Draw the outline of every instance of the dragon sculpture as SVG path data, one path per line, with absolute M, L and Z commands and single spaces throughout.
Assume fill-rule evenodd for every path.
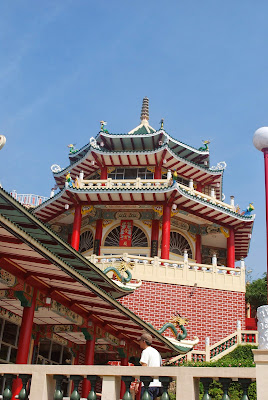
M 204 140 L 206 141 L 203 140 L 204 147 L 201 146 L 198 150 L 203 151 L 207 151 L 209 150 L 209 146 L 207 146 L 211 143 L 210 142 L 209 140 Z
M 79 149 L 76 149 L 74 144 L 70 144 L 67 146 L 70 150 L 69 149 L 69 154 L 74 154 L 79 151 L 77 150 Z
M 106 274 L 111 271 L 116 275 L 119 281 L 125 284 L 131 281 L 132 277 L 132 275 L 129 269 L 133 270 L 133 266 L 132 263 L 129 263 L 124 260 L 122 260 L 119 266 L 115 267 L 111 266 L 106 268 L 103 272 Z M 123 274 L 124 274 L 124 272 L 127 276 L 126 278 Z
M 250 216 L 252 211 L 254 210 L 254 208 L 253 203 L 250 203 L 248 207 L 246 209 L 242 211 L 241 215 L 248 216 Z
M 105 128 L 103 127 L 107 125 L 107 122 L 103 121 L 100 121 L 101 127 L 101 131 L 105 133 L 109 133 L 107 129 L 103 129 Z
M 189 321 L 187 318 L 184 318 L 177 312 L 171 319 L 168 323 L 164 324 L 163 327 L 158 330 L 158 331 L 161 335 L 165 330 L 170 329 L 173 333 L 175 337 L 177 340 L 181 340 L 185 339 L 187 335 L 187 331 L 184 325 L 188 325 Z M 180 328 L 182 332 L 182 334 L 178 333 L 177 328 Z

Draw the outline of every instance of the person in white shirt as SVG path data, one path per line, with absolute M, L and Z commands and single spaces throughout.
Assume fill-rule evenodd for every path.
M 138 339 L 141 349 L 143 350 L 141 354 L 140 363 L 142 366 L 157 367 L 161 367 L 162 363 L 161 355 L 155 348 L 151 347 L 152 341 L 152 337 L 149 333 L 145 333 Z M 152 400 L 156 399 L 157 397 L 161 395 L 161 382 L 157 379 L 155 379 L 150 383 L 148 391 L 150 396 Z M 144 392 L 144 385 L 141 391 L 141 400 Z

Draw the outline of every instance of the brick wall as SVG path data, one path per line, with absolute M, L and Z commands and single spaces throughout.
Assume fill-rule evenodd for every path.
M 205 337 L 209 336 L 211 345 L 232 333 L 236 330 L 236 323 L 239 319 L 242 324 L 242 329 L 245 329 L 245 294 L 243 293 L 213 289 L 184 286 L 143 281 L 142 286 L 133 293 L 120 299 L 121 303 L 134 312 L 144 320 L 152 324 L 156 329 L 160 329 L 164 323 L 168 322 L 171 316 L 177 311 L 184 317 L 187 317 L 190 321 L 187 327 L 188 334 L 187 339 L 191 339 L 195 336 L 199 336 L 199 344 L 194 348 L 204 350 L 205 344 Z M 167 330 L 164 335 L 172 335 L 171 331 Z

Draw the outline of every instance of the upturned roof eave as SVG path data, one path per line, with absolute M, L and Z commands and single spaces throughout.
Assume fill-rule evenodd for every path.
M 205 168 L 205 167 L 179 156 L 170 148 L 169 144 L 165 144 L 153 150 L 143 150 L 135 151 L 137 150 L 127 151 L 122 150 L 120 151 L 108 151 L 101 149 L 95 148 L 90 146 L 86 154 L 76 162 L 66 167 L 59 172 L 53 174 L 55 180 L 62 177 L 69 171 L 70 171 L 85 161 L 86 161 L 89 156 L 92 152 L 102 155 L 114 156 L 121 155 L 137 155 L 152 154 L 156 154 L 166 149 L 174 159 L 179 162 L 183 162 L 187 165 L 192 166 L 204 172 L 213 176 L 218 175 L 223 175 L 224 169 L 218 169 Z
M 96 141 L 100 135 L 111 138 L 134 138 L 143 138 L 151 136 L 156 136 L 161 134 L 165 135 L 167 139 L 172 141 L 177 144 L 197 154 L 204 155 L 208 155 L 209 157 L 209 151 L 206 151 L 198 149 L 192 146 L 186 144 L 174 138 L 163 129 L 161 129 L 151 133 L 143 134 L 131 134 L 127 133 L 119 134 L 114 134 L 107 132 L 100 131 L 97 135 L 96 137 Z
M 108 189 L 104 187 L 103 188 L 93 189 L 64 188 L 58 193 L 56 195 L 32 210 L 32 213 L 36 214 L 36 213 L 54 202 L 62 197 L 66 191 L 77 194 L 87 194 L 89 193 L 100 194 L 107 193 L 105 194 L 122 193 L 154 193 L 154 194 L 161 193 L 171 193 L 175 190 L 186 198 L 187 198 L 199 204 L 207 205 L 208 209 L 213 209 L 219 211 L 224 214 L 241 221 L 254 223 L 255 215 L 247 216 L 242 215 L 222 206 L 206 201 L 197 195 L 192 194 L 187 191 L 182 189 L 179 185 L 175 184 L 167 188 L 161 188 L 157 189 L 149 187 L 145 189 L 138 189 L 130 188 L 132 189 L 124 188 L 120 187 L 120 189 Z M 203 219 L 206 219 L 205 214 Z
M 70 268 L 61 258 L 54 254 L 43 245 L 42 242 L 33 237 L 24 229 L 16 223 L 15 223 L 0 213 L 1 220 L 0 221 L 2 227 L 6 228 L 9 232 L 13 232 L 14 236 L 19 237 L 35 251 L 51 260 L 51 256 L 55 260 L 56 264 L 54 265 L 61 265 L 62 269 L 79 282 L 87 289 L 94 292 L 101 298 L 110 304 L 116 309 L 133 321 L 143 329 L 153 335 L 156 340 L 166 346 L 166 350 L 168 351 L 185 353 L 191 350 L 191 348 L 184 347 L 182 343 L 181 347 L 173 344 L 165 337 L 159 333 L 156 329 L 149 325 L 134 313 L 119 302 L 109 294 L 105 292 L 99 287 L 92 282 L 87 280 L 83 276 L 76 272 L 74 267 Z M 35 221 L 37 220 L 39 226 L 46 232 L 48 228 L 40 221 L 36 217 L 32 215 L 21 205 L 6 192 L 2 189 L 0 189 L 0 196 L 4 199 L 20 213 Z

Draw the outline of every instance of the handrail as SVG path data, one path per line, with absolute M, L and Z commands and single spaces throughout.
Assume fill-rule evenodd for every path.
M 133 255 L 126 253 L 121 254 L 110 254 L 109 256 L 105 255 L 101 256 L 93 254 L 94 255 L 89 256 L 92 263 L 114 264 L 119 263 L 121 259 L 123 259 L 128 262 L 132 263 L 136 261 L 140 261 L 145 264 L 151 263 L 150 264 L 164 268 L 178 268 L 186 266 L 192 268 L 196 268 L 197 271 L 203 271 L 206 267 L 206 272 L 220 273 L 220 271 L 224 271 L 226 273 L 231 273 L 236 276 L 241 275 L 241 271 L 245 269 L 240 267 L 233 268 L 224 266 L 220 266 L 213 264 L 202 264 L 190 261 L 184 259 L 178 260 L 164 259 L 157 257 L 149 257 Z
M 33 206 L 31 207 L 36 207 L 38 206 L 47 200 L 48 200 L 48 197 L 32 194 L 18 194 L 15 190 L 11 192 L 10 191 L 10 195 L 20 203 L 24 205 Z
M 174 184 L 171 178 L 161 179 L 143 179 L 139 178 L 133 179 L 116 179 L 108 178 L 104 180 L 87 180 L 78 178 L 78 187 L 82 189 L 90 188 L 95 187 L 102 189 L 111 189 L 114 187 L 122 187 L 125 189 L 141 189 L 147 187 L 154 187 L 158 188 L 161 187 L 165 188 L 170 187 Z M 196 190 L 194 188 L 186 186 L 182 184 L 177 182 L 177 186 L 190 194 L 200 198 L 209 202 L 213 204 L 221 206 L 231 211 L 236 211 L 234 206 L 221 201 L 213 197 Z
M 67 378 L 69 382 L 73 382 L 73 387 L 69 384 L 69 390 L 67 394 L 67 400 L 72 392 L 72 398 L 81 398 L 78 394 L 78 389 L 79 383 L 86 379 L 92 383 L 91 388 L 95 394 L 95 389 L 94 385 L 99 377 L 102 378 L 101 391 L 102 400 L 117 400 L 121 398 L 120 394 L 121 378 L 126 384 L 126 392 L 129 392 L 130 383 L 137 377 L 145 384 L 145 390 L 152 378 L 159 378 L 162 383 L 164 392 L 167 392 L 171 380 L 175 380 L 176 388 L 176 400 L 191 400 L 195 398 L 199 398 L 199 388 L 198 381 L 207 378 L 212 378 L 221 380 L 228 377 L 230 383 L 234 380 L 241 379 L 248 380 L 248 386 L 252 380 L 261 379 L 261 374 L 265 374 L 265 366 L 261 371 L 256 368 L 222 367 L 207 368 L 197 367 L 144 367 L 122 366 L 113 367 L 109 366 L 85 365 L 47 365 L 15 364 L 0 364 L 1 373 L 6 379 L 9 389 L 9 394 L 12 393 L 12 382 L 18 374 L 25 381 L 31 379 L 29 400 L 40 400 L 63 399 L 63 394 L 61 387 L 61 382 Z M 85 398 L 90 398 L 87 391 Z M 26 391 L 24 397 L 19 398 L 26 398 Z M 127 394 L 127 399 L 131 395 Z
M 235 211 L 235 207 L 229 204 L 223 202 L 213 197 L 198 191 L 194 189 L 184 185 L 180 183 L 177 183 L 177 185 L 188 192 L 192 195 L 202 198 L 202 199 L 210 202 L 210 203 L 219 205 L 223 207 L 227 208 L 232 211 Z

